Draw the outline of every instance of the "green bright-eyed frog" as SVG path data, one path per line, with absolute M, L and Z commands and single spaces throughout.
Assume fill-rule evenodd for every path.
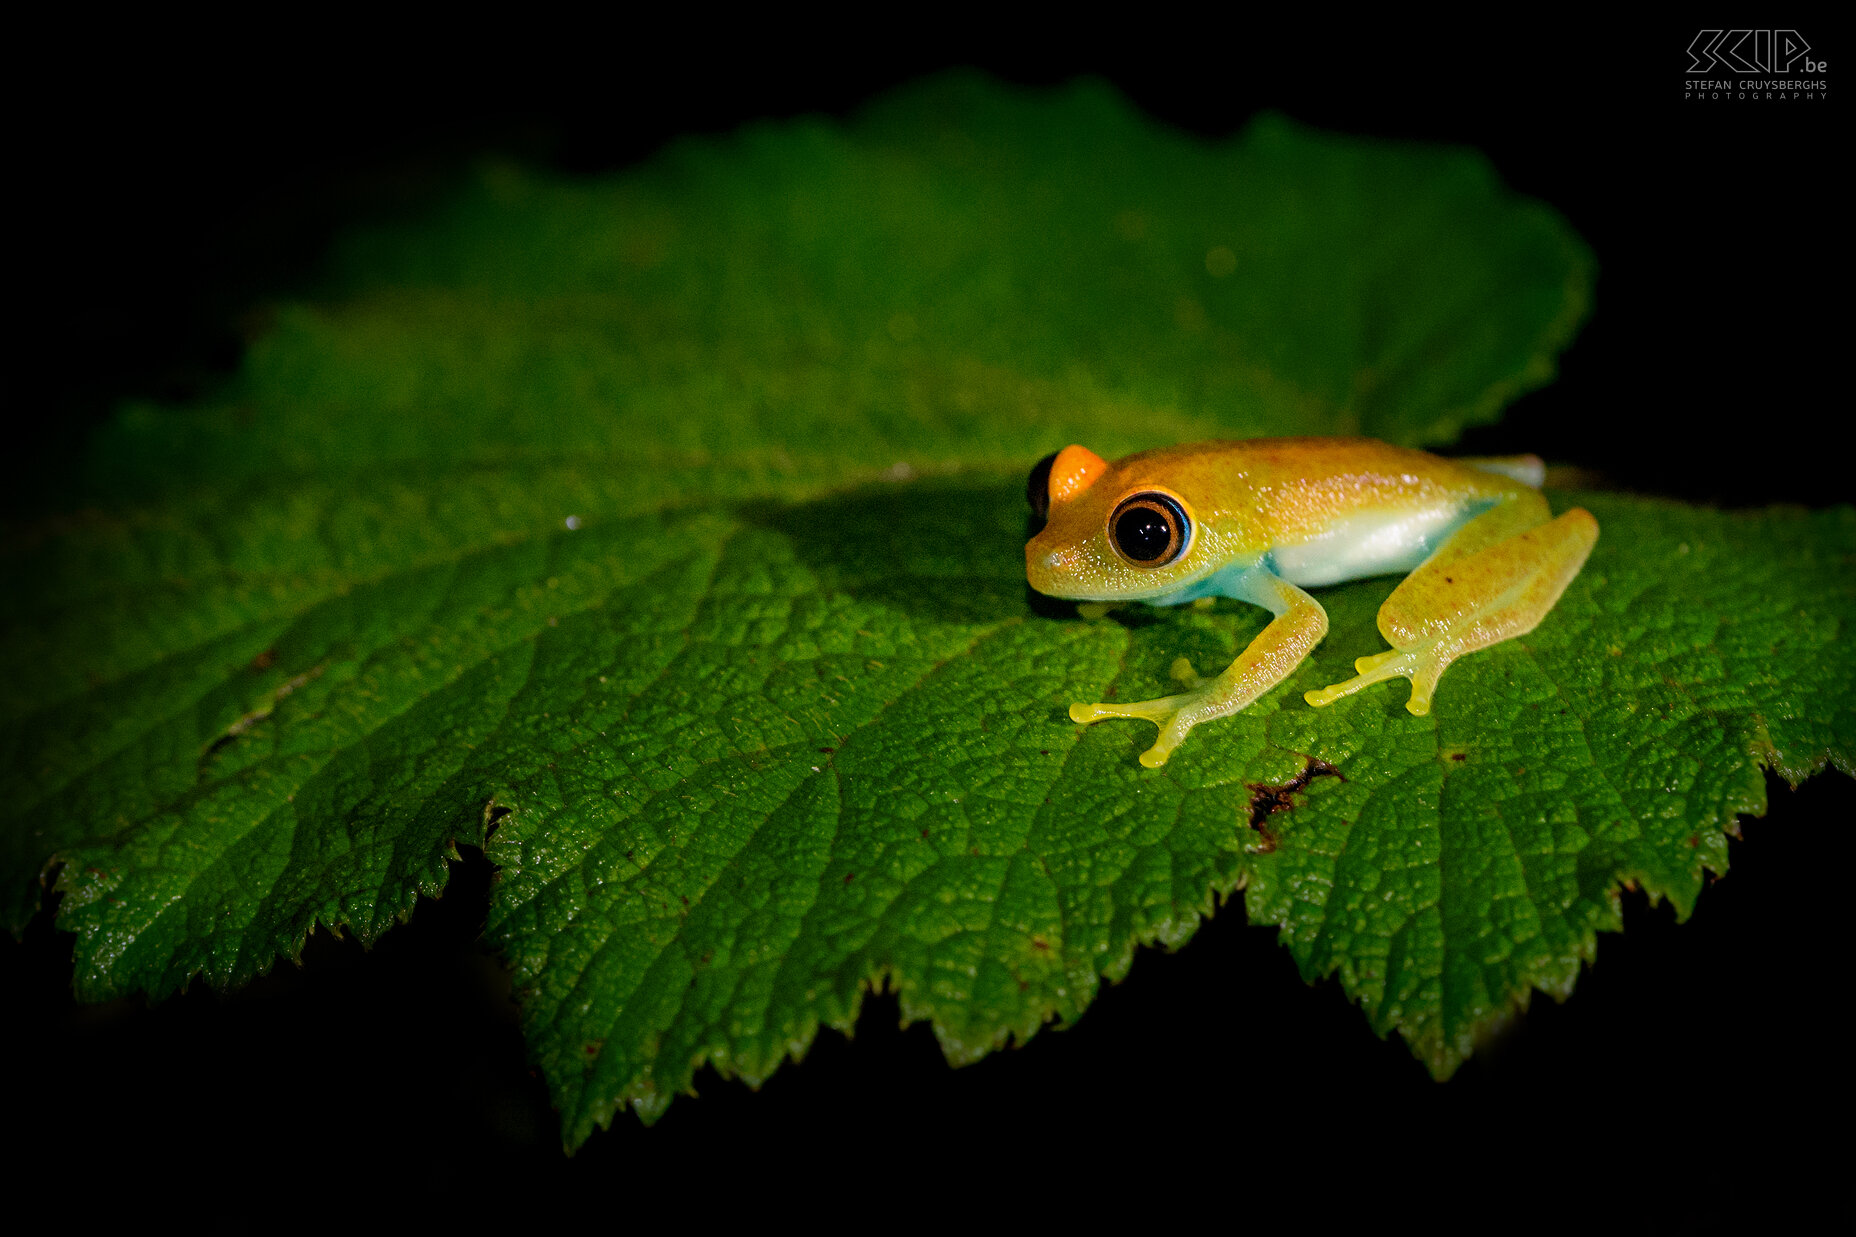
M 1289 675 L 1327 633 L 1327 613 L 1303 588 L 1386 574 L 1407 574 L 1378 611 L 1378 627 L 1392 649 L 1357 660 L 1353 679 L 1304 693 L 1309 705 L 1322 706 L 1376 682 L 1401 676 L 1411 682 L 1408 711 L 1424 715 L 1443 671 L 1458 657 L 1533 630 L 1579 572 L 1597 539 L 1598 524 L 1586 510 L 1574 508 L 1554 518 L 1539 489 L 1545 469 L 1537 456 L 1451 460 L 1366 439 L 1285 438 L 1208 442 L 1142 452 L 1112 463 L 1075 444 L 1038 462 L 1027 487 L 1034 514 L 1048 521 L 1026 546 L 1027 579 L 1038 592 L 1088 603 L 1172 605 L 1224 596 L 1264 606 L 1277 617 L 1215 678 L 1201 679 L 1183 657 L 1172 668 L 1188 691 L 1136 704 L 1072 704 L 1069 715 L 1082 724 L 1112 718 L 1144 719 L 1159 725 L 1159 740 L 1139 758 L 1146 767 L 1160 767 L 1195 725 L 1240 711 Z

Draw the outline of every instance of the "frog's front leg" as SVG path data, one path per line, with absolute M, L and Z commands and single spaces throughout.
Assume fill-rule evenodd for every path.
M 1322 607 L 1308 594 L 1260 566 L 1242 574 L 1230 589 L 1228 594 L 1266 607 L 1277 616 L 1224 672 L 1187 692 L 1133 704 L 1072 704 L 1069 716 L 1084 725 L 1109 718 L 1128 718 L 1152 721 L 1161 728 L 1157 742 L 1138 759 L 1146 768 L 1159 768 L 1195 725 L 1240 711 L 1289 675 L 1327 632 L 1327 617 Z
M 1393 591 L 1379 612 L 1378 625 L 1393 650 L 1356 660 L 1356 677 L 1304 695 L 1309 704 L 1319 707 L 1376 682 L 1401 676 L 1413 684 L 1406 708 L 1415 715 L 1427 715 L 1438 680 L 1454 659 L 1532 630 L 1552 607 L 1582 567 L 1598 536 L 1596 520 L 1578 507 L 1552 520 L 1545 498 L 1529 490 L 1469 521 Z

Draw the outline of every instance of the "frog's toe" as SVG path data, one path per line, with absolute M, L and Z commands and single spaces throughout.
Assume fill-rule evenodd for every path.
M 1198 688 L 1206 682 L 1205 678 L 1196 672 L 1189 659 L 1182 657 L 1175 659 L 1170 668 L 1171 677 L 1189 689 Z
M 1166 719 L 1180 708 L 1181 697 L 1165 697 L 1157 699 L 1128 704 L 1090 703 L 1073 703 L 1069 709 L 1070 718 L 1081 725 L 1108 719 L 1131 719 L 1152 721 L 1164 725 Z
M 1181 716 L 1182 711 L 1177 710 L 1164 720 L 1160 720 L 1160 732 L 1153 746 L 1139 756 L 1139 761 L 1145 768 L 1156 769 L 1166 764 L 1173 751 L 1182 743 L 1194 724 L 1189 718 Z
M 1409 712 L 1417 716 L 1424 716 L 1429 713 L 1434 692 L 1443 673 L 1450 662 L 1446 659 L 1428 654 L 1414 656 L 1415 664 L 1407 675 L 1411 682 L 1412 691 L 1406 705 Z
M 1150 769 L 1155 769 L 1163 766 L 1169 758 L 1174 745 L 1157 742 L 1154 746 L 1141 754 L 1138 758 L 1140 764 L 1144 767 Z
M 1354 687 L 1350 684 L 1330 684 L 1301 694 L 1301 698 L 1319 710 L 1354 691 L 1359 691 L 1359 687 Z

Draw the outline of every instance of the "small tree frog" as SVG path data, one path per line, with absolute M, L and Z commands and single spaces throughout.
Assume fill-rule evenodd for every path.
M 1545 471 L 1537 456 L 1451 460 L 1367 439 L 1281 438 L 1208 442 L 1142 452 L 1111 463 L 1075 444 L 1038 462 L 1027 485 L 1033 514 L 1047 521 L 1026 545 L 1027 580 L 1040 593 L 1083 602 L 1169 606 L 1222 596 L 1262 605 L 1277 617 L 1216 678 L 1200 679 L 1183 657 L 1172 668 L 1189 690 L 1143 703 L 1073 703 L 1069 714 L 1079 724 L 1128 717 L 1157 723 L 1160 737 L 1139 759 L 1148 768 L 1160 767 L 1195 725 L 1240 711 L 1289 675 L 1327 633 L 1327 614 L 1305 588 L 1383 574 L 1406 574 L 1378 612 L 1378 627 L 1392 649 L 1355 661 L 1356 677 L 1304 694 L 1309 705 L 1322 706 L 1379 681 L 1402 676 L 1412 683 L 1407 710 L 1426 715 L 1439 678 L 1454 659 L 1534 629 L 1580 570 L 1599 535 L 1595 518 L 1577 507 L 1554 518 L 1539 488 Z

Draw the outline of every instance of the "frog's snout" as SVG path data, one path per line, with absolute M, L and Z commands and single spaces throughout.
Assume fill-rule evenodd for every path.
M 1060 595 L 1060 582 L 1069 576 L 1066 566 L 1069 555 L 1063 547 L 1053 547 L 1041 537 L 1036 537 L 1026 544 L 1026 569 L 1027 581 L 1034 590 L 1050 595 Z
M 1026 544 L 1025 552 L 1027 580 L 1031 587 L 1040 592 L 1046 592 L 1055 565 L 1054 560 L 1056 555 L 1045 547 L 1039 545 L 1038 539 L 1035 538 Z

